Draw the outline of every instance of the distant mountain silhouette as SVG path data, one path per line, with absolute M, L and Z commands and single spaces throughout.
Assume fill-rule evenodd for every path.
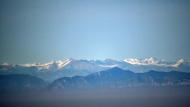
M 0 75 L 0 92 L 17 92 L 22 91 L 20 92 L 31 91 L 36 91 L 44 89 L 70 89 L 89 88 L 115 88 L 136 87 L 144 87 L 149 86 L 153 87 L 168 86 L 185 86 L 190 85 L 190 73 L 181 72 L 177 71 L 164 72 L 160 71 L 156 71 L 152 70 L 148 72 L 142 73 L 135 73 L 129 70 L 124 70 L 120 68 L 116 67 L 110 69 L 98 72 L 92 73 L 86 76 L 82 76 L 64 77 L 58 79 L 51 83 L 47 83 L 43 80 L 37 77 L 29 75 L 23 74 L 6 74 Z
M 75 88 L 92 88 L 96 87 L 109 88 L 113 88 L 132 87 L 151 86 L 173 86 L 190 85 L 190 73 L 181 72 L 175 71 L 168 72 L 154 71 L 153 70 L 148 72 L 142 73 L 135 73 L 131 71 L 127 70 L 124 70 L 117 67 L 114 67 L 114 68 L 107 70 L 90 74 L 91 75 L 84 76 L 64 77 L 54 81 L 51 85 L 50 88 L 52 89 L 56 89 Z
M 104 59 L 106 60 L 94 60 L 74 59 L 70 59 L 54 61 L 49 62 L 45 63 L 24 64 L 9 64 L 5 63 L 0 65 L 0 75 L 5 74 L 25 74 L 35 76 L 40 78 L 46 81 L 51 82 L 62 77 L 84 76 L 97 72 L 102 71 L 103 71 L 116 67 L 118 67 L 125 70 L 129 70 L 134 72 L 137 73 L 142 73 L 147 72 L 151 70 L 167 72 L 172 71 L 190 72 L 190 62 L 182 59 L 175 61 L 176 62 L 171 61 L 167 61 L 161 60 L 151 57 L 150 58 L 140 59 L 136 59 L 130 58 L 122 60 Z
M 16 74 L 13 74 L 9 75 L 0 75 L 0 92 L 19 92 L 32 91 L 36 91 L 41 90 L 45 88 L 46 88 L 47 84 L 43 80 L 33 76 L 28 75 Z

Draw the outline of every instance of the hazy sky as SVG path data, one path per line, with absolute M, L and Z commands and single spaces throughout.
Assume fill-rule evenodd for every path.
M 75 58 L 79 59 L 83 58 L 92 59 L 102 59 L 106 58 L 121 59 L 132 57 L 133 58 L 143 58 L 152 56 L 169 60 L 174 60 L 179 58 L 190 59 L 190 2 L 183 0 L 139 0 L 70 0 L 0 0 L 0 63 L 6 62 L 11 63 L 23 63 L 44 62 L 52 60 L 56 60 L 66 58 Z

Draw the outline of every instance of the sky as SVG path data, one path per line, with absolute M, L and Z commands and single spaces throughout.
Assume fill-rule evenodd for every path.
M 20 63 L 18 64 L 26 63 L 45 62 L 53 60 L 58 60 L 67 58 L 86 59 L 102 59 L 109 58 L 121 60 L 125 58 L 139 58 L 154 57 L 169 60 L 175 60 L 181 58 L 190 59 L 190 2 L 187 0 L 0 0 L 0 63 Z

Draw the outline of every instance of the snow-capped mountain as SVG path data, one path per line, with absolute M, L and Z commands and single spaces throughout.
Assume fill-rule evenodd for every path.
M 180 59 L 175 62 L 171 62 L 163 60 L 164 59 L 160 60 L 159 60 L 153 57 L 151 57 L 149 58 L 142 59 L 132 58 L 124 59 L 124 61 L 130 64 L 135 65 L 154 65 L 158 66 L 171 67 L 176 67 L 176 68 L 180 66 L 181 64 L 185 63 L 185 60 L 184 59 Z
M 134 65 L 130 68 L 128 69 L 133 70 L 137 72 L 145 72 L 150 70 L 165 71 L 170 71 L 174 70 L 177 71 L 190 72 L 190 62 L 188 61 L 183 60 L 185 59 L 180 59 L 176 61 L 172 62 L 172 61 L 161 60 L 155 59 L 157 58 L 149 57 L 151 58 L 139 59 L 134 59 L 136 58 L 132 59 L 130 58 L 124 60 L 124 62 L 128 63 L 129 64 Z
M 147 72 L 151 70 L 162 71 L 168 72 L 171 71 L 176 70 L 174 71 L 190 72 L 190 62 L 181 59 L 174 62 L 167 61 L 163 60 L 159 60 L 155 58 L 151 57 L 150 58 L 140 59 L 132 58 L 128 58 L 121 61 L 111 59 L 99 60 L 84 60 L 68 59 L 56 61 L 52 61 L 47 63 L 39 64 L 40 63 L 34 64 L 20 64 L 16 65 L 4 63 L 5 64 L 0 65 L 0 74 L 28 74 L 39 77 L 43 79 L 48 81 L 52 81 L 58 78 L 63 77 L 81 76 L 85 76 L 92 73 L 100 71 L 109 69 L 114 67 L 118 67 L 123 69 L 126 70 L 130 70 L 136 73 L 143 72 Z
M 36 67 L 40 70 L 48 70 L 52 71 L 53 69 L 53 71 L 64 68 L 65 66 L 71 62 L 71 60 L 69 59 L 65 59 L 67 60 L 62 60 L 47 62 L 49 63 L 39 64 L 23 64 L 20 66 L 27 67 Z

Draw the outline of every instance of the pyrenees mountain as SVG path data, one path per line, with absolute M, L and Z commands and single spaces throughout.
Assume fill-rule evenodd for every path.
M 108 70 L 103 71 L 90 74 L 86 76 L 82 76 L 66 77 L 61 78 L 55 81 L 51 84 L 50 88 L 56 90 L 65 89 L 92 88 L 118 88 L 135 87 L 154 86 L 152 87 L 169 86 L 189 86 L 190 84 L 190 73 L 181 72 L 175 71 L 166 72 L 156 71 L 151 71 L 143 73 L 135 73 L 131 71 L 127 70 L 124 70 L 117 67 L 115 67 Z
M 127 58 L 123 60 L 115 60 L 111 59 L 99 60 L 87 60 L 79 59 L 81 60 L 73 59 L 68 59 L 56 61 L 52 61 L 47 63 L 25 64 L 9 64 L 5 63 L 0 65 L 0 75 L 5 74 L 25 74 L 35 76 L 45 80 L 45 81 L 49 81 L 51 82 L 59 78 L 63 77 L 84 76 L 97 72 L 110 69 L 111 68 L 118 67 L 125 70 L 129 70 L 134 72 L 136 73 L 140 73 L 147 72 L 151 70 L 167 72 L 172 71 L 190 72 L 190 62 L 182 59 L 175 61 L 171 61 L 159 60 L 155 58 L 151 57 L 150 58 L 140 59 L 131 58 Z
M 177 71 L 163 72 L 165 71 L 156 71 L 152 70 L 147 72 L 140 73 L 136 73 L 132 71 L 128 70 L 126 70 L 116 67 L 114 67 L 109 69 L 97 72 L 91 73 L 85 76 L 83 76 L 61 77 L 51 82 L 47 82 L 35 76 L 33 76 L 26 74 L 1 74 L 0 77 L 0 93 L 19 92 L 38 92 L 48 90 L 52 90 L 73 89 L 83 89 L 88 88 L 92 89 L 101 88 L 120 88 L 141 87 L 150 87 L 181 86 L 190 86 L 190 73 Z
M 35 91 L 33 92 L 37 91 L 40 91 L 46 88 L 47 87 L 47 83 L 43 80 L 39 78 L 33 76 L 20 74 L 11 74 L 9 75 L 0 75 L 0 92 L 1 94 L 5 92 L 20 92 Z

